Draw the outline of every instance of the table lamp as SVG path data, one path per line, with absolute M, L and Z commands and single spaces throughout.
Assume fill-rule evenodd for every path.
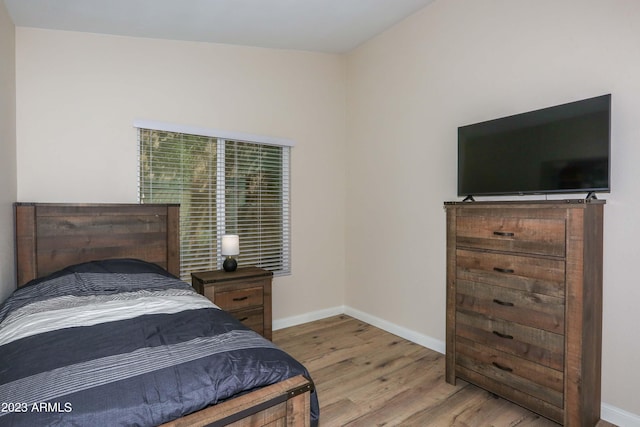
M 232 257 L 239 255 L 239 236 L 237 235 L 228 234 L 222 236 L 222 247 L 221 254 L 226 257 L 223 263 L 223 269 L 228 272 L 232 272 L 236 270 L 237 266 L 237 261 Z

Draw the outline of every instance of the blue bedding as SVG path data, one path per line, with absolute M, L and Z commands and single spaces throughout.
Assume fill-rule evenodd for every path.
M 193 291 L 191 287 L 155 265 L 135 260 L 110 260 L 73 266 L 20 288 L 0 306 L 0 426 L 73 425 L 82 426 L 152 426 L 164 423 L 246 392 L 301 374 L 310 379 L 307 369 L 289 355 Z M 317 426 L 319 410 L 315 391 L 311 400 L 312 424 Z

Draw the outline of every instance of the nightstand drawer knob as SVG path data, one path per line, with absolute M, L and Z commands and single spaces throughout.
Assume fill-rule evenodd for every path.
M 494 231 L 493 234 L 497 236 L 506 237 L 512 237 L 516 234 L 512 232 L 508 232 Z
M 244 297 L 239 297 L 233 298 L 233 301 L 243 301 L 248 299 L 250 297 L 246 296 L 242 296 Z
M 511 274 L 515 273 L 513 269 L 502 268 L 498 267 L 494 267 L 493 270 L 497 272 Z

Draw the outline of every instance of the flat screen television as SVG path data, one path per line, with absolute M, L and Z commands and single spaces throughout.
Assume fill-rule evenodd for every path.
M 484 122 L 458 127 L 458 196 L 520 195 L 531 194 L 610 192 L 610 140 L 611 94 L 600 96 Z

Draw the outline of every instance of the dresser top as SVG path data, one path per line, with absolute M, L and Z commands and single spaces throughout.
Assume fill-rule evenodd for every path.
M 515 200 L 495 201 L 445 201 L 444 203 L 445 207 L 458 207 L 462 206 L 467 207 L 484 207 L 492 205 L 493 206 L 497 205 L 506 207 L 511 206 L 554 207 L 579 207 L 583 206 L 605 204 L 607 200 L 595 199 L 563 199 L 561 200 L 529 200 L 519 201 Z

